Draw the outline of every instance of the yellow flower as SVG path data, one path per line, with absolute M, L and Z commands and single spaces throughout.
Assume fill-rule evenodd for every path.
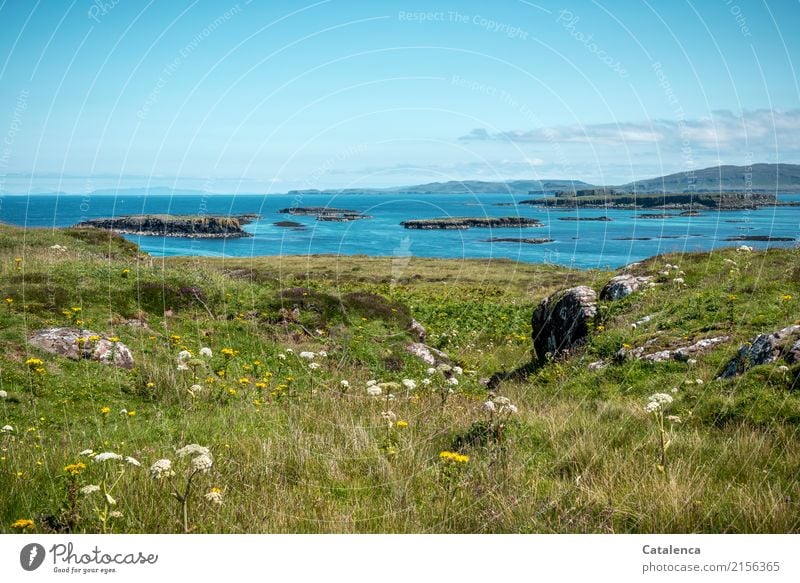
M 239 352 L 235 350 L 230 348 L 222 348 L 220 352 L 225 356 L 229 358 L 235 356 Z
M 76 476 L 80 474 L 82 470 L 86 469 L 86 465 L 81 462 L 73 464 L 70 464 L 64 467 L 64 471 L 72 476 Z
M 98 341 L 102 338 L 98 335 L 90 335 L 88 338 L 89 341 L 94 342 Z
M 6 299 L 5 297 L 5 302 L 9 305 L 11 305 L 13 302 L 14 301 L 13 298 L 9 297 L 7 297 Z
M 25 364 L 32 368 L 35 368 L 40 367 L 44 364 L 42 360 L 37 358 L 29 358 L 29 359 L 25 361 Z
M 146 385 L 147 388 L 151 388 L 155 387 L 155 383 L 153 382 L 148 382 Z
M 447 451 L 442 451 L 439 455 L 441 460 L 445 462 L 453 462 L 457 464 L 467 463 L 470 459 L 468 455 L 460 454 L 455 452 Z
M 114 343 L 119 342 L 119 338 L 115 336 L 113 336 L 108 338 L 109 341 Z
M 791 301 L 793 298 L 793 296 L 789 294 L 784 294 L 786 295 L 782 295 L 781 299 L 784 301 Z
M 267 386 L 267 384 L 263 382 L 257 382 L 256 384 L 255 382 L 255 387 L 259 389 L 265 389 Z
M 228 394 L 232 396 L 234 396 L 238 393 L 237 392 L 236 390 L 232 388 L 228 388 Z
M 34 528 L 34 522 L 29 519 L 19 519 L 10 525 L 12 528 L 24 530 Z
M 130 417 L 136 416 L 136 411 L 130 411 L 126 414 Z
M 733 302 L 737 300 L 737 296 L 734 294 L 730 294 L 726 297 L 729 302 Z
M 408 427 L 408 422 L 404 420 L 398 420 L 396 424 L 398 428 L 404 428 Z
M 82 308 L 80 307 L 72 307 L 71 309 L 73 313 L 78 313 L 82 311 Z
M 127 278 L 131 270 L 126 268 L 121 271 L 121 274 L 123 278 Z
M 225 370 L 221 370 L 223 369 L 216 371 L 216 374 L 220 377 L 224 377 L 225 375 Z
M 631 345 L 627 343 L 623 343 L 622 346 L 625 349 L 630 349 L 631 347 Z
M 101 414 L 108 414 L 110 411 L 110 407 L 106 406 L 105 406 L 100 409 Z
M 244 377 L 243 377 L 238 380 L 239 384 L 246 385 L 250 384 L 250 380 L 248 378 Z
M 605 329 L 603 325 L 598 325 L 596 328 L 597 331 L 604 331 L 604 329 Z

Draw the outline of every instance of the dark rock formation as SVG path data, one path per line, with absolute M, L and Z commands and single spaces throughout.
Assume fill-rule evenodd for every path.
M 553 239 L 545 238 L 514 238 L 501 237 L 497 238 L 491 238 L 482 241 L 485 242 L 493 243 L 506 242 L 513 243 L 536 244 L 542 244 L 549 243 L 554 241 Z
M 305 226 L 301 223 L 293 221 L 278 221 L 273 223 L 274 226 L 286 228 L 297 228 L 301 229 Z
M 76 227 L 92 227 L 110 230 L 119 233 L 159 236 L 194 238 L 238 238 L 252 236 L 243 230 L 242 226 L 252 221 L 256 215 L 244 215 L 236 217 L 180 215 L 132 215 L 110 218 L 103 218 L 93 219 L 79 223 Z
M 401 222 L 402 226 L 408 229 L 421 229 L 425 230 L 434 229 L 455 229 L 482 228 L 502 228 L 525 227 L 539 227 L 543 226 L 539 220 L 525 217 L 511 216 L 513 217 L 449 217 L 430 219 L 418 219 Z
M 315 216 L 317 221 L 336 222 L 344 222 L 372 218 L 364 214 L 360 211 L 347 209 L 340 209 L 325 207 L 290 207 L 277 211 L 280 213 L 301 216 Z
M 532 335 L 535 352 L 540 362 L 544 361 L 548 354 L 554 357 L 584 343 L 589 333 L 590 327 L 597 313 L 595 290 L 585 286 L 579 286 L 556 293 L 541 302 L 535 310 L 532 319 Z
M 600 300 L 617 300 L 625 297 L 638 290 L 643 285 L 649 282 L 653 278 L 646 276 L 636 276 L 628 274 L 613 277 L 602 289 L 600 295 Z
M 557 220 L 568 221 L 596 221 L 609 222 L 613 220 L 607 216 L 602 216 L 582 217 L 578 216 L 576 217 L 561 217 Z
M 792 365 L 800 363 L 800 340 L 796 340 L 790 347 L 788 351 L 785 356 L 785 359 L 788 364 Z
M 52 328 L 36 331 L 29 340 L 30 344 L 47 352 L 65 357 L 74 360 L 84 359 L 93 360 L 105 364 L 127 369 L 131 369 L 135 366 L 133 356 L 130 350 L 125 344 L 98 334 L 90 330 L 73 328 Z
M 800 334 L 800 325 L 793 325 L 769 334 L 761 334 L 755 337 L 749 342 L 740 347 L 736 355 L 730 360 L 716 378 L 730 378 L 742 373 L 754 366 L 770 363 L 778 359 L 783 352 L 791 353 L 794 343 L 787 351 L 787 344 Z
M 745 241 L 768 242 L 788 242 L 796 240 L 791 237 L 783 237 L 763 235 L 738 235 L 736 236 L 731 236 L 726 238 L 725 241 Z

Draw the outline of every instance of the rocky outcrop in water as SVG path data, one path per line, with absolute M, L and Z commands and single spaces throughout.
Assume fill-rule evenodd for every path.
M 492 238 L 484 240 L 483 242 L 496 243 L 506 242 L 511 243 L 534 244 L 542 244 L 549 243 L 554 241 L 553 239 L 545 238 L 517 238 L 500 237 L 496 238 Z
M 91 227 L 110 230 L 118 233 L 154 236 L 193 238 L 236 238 L 253 236 L 242 229 L 243 225 L 253 221 L 258 215 L 242 215 L 234 217 L 214 216 L 158 215 L 132 215 L 120 217 L 91 219 L 80 223 L 76 227 Z
M 134 365 L 133 355 L 127 346 L 115 339 L 104 336 L 90 330 L 64 327 L 39 330 L 28 339 L 30 344 L 46 352 L 74 360 L 86 359 L 126 369 L 132 369 Z
M 612 278 L 602 289 L 600 295 L 600 300 L 616 300 L 621 299 L 637 291 L 643 285 L 647 284 L 652 278 L 647 276 L 636 276 L 628 274 L 624 274 Z
M 793 325 L 769 334 L 761 334 L 755 337 L 740 347 L 736 355 L 730 360 L 716 378 L 730 378 L 743 373 L 754 366 L 775 362 L 784 353 L 790 358 L 796 343 L 789 346 L 790 342 L 800 335 L 800 325 Z
M 443 230 L 460 230 L 472 228 L 502 228 L 525 227 L 539 227 L 543 226 L 539 220 L 530 218 L 513 216 L 511 217 L 449 217 L 429 219 L 417 219 L 401 222 L 401 225 L 407 229 L 411 229 L 432 230 L 436 229 Z
M 318 221 L 335 222 L 344 222 L 372 218 L 364 214 L 360 211 L 345 209 L 340 209 L 325 207 L 290 207 L 279 210 L 278 213 L 300 216 L 314 216 Z
M 535 310 L 532 317 L 532 336 L 535 353 L 540 362 L 545 361 L 548 354 L 555 357 L 585 343 L 597 312 L 596 293 L 587 286 L 579 286 L 556 293 L 542 301 Z

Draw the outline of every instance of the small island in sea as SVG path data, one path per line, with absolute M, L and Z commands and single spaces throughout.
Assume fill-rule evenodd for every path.
M 735 192 L 671 192 L 655 193 L 623 192 L 605 188 L 595 188 L 582 190 L 557 192 L 554 196 L 522 200 L 518 204 L 566 208 L 596 208 L 682 210 L 687 211 L 710 210 L 754 210 L 762 207 L 779 205 L 792 205 L 792 202 L 779 202 L 775 193 Z
M 347 209 L 340 209 L 325 207 L 291 207 L 279 210 L 278 213 L 300 216 L 315 216 L 317 221 L 336 222 L 347 222 L 351 221 L 372 218 L 360 211 Z
M 531 218 L 514 216 L 510 217 L 449 217 L 426 219 L 415 219 L 401 222 L 402 226 L 407 229 L 428 230 L 463 230 L 471 228 L 503 228 L 526 227 L 540 227 L 544 226 L 539 220 Z
M 78 223 L 75 227 L 91 227 L 109 230 L 119 233 L 154 236 L 213 239 L 239 238 L 253 236 L 241 227 L 259 217 L 255 214 L 247 214 L 235 216 L 171 215 L 160 214 L 158 215 L 131 215 L 109 218 L 100 218 L 92 219 Z
M 522 238 L 500 237 L 483 240 L 483 242 L 494 243 L 502 243 L 504 242 L 509 243 L 532 244 L 541 244 L 550 243 L 555 240 L 548 238 Z

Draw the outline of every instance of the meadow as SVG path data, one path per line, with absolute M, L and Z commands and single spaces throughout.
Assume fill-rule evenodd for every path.
M 614 273 L 492 260 L 299 256 L 228 259 L 149 257 L 123 238 L 93 229 L 27 229 L 0 225 L 0 532 L 231 533 L 779 533 L 800 531 L 800 365 L 775 361 L 728 380 L 715 379 L 724 364 L 753 336 L 800 322 L 800 249 L 743 252 L 735 248 L 650 258 L 635 269 L 657 283 L 619 301 L 599 303 L 599 316 L 585 347 L 536 368 L 529 377 L 508 379 L 489 394 L 484 379 L 531 362 L 531 313 L 541 299 L 563 288 L 584 284 L 599 290 Z M 99 338 L 80 338 L 86 345 L 105 337 L 129 346 L 136 364 L 129 371 L 85 359 L 71 360 L 35 349 L 26 342 L 35 330 L 61 326 L 92 330 Z M 667 347 L 724 334 L 731 338 L 689 362 L 614 361 L 621 347 Z M 432 367 L 407 352 L 413 320 L 426 328 L 426 344 L 449 353 L 453 366 Z M 654 393 L 671 396 L 657 412 L 646 410 Z M 610 363 L 598 371 L 587 365 L 601 359 Z

